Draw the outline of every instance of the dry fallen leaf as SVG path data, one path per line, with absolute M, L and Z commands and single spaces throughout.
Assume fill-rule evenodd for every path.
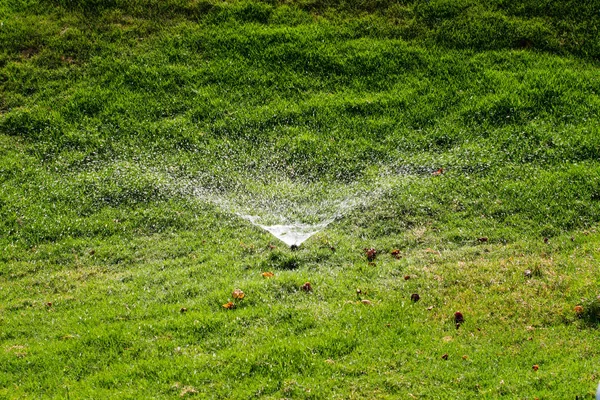
M 365 248 L 364 251 L 366 255 L 368 261 L 372 262 L 373 261 L 376 259 L 377 253 L 376 249 L 372 248 Z
M 433 174 L 431 175 L 438 176 L 444 173 L 444 168 L 440 168 L 435 171 L 431 173 Z
M 532 369 L 534 370 L 532 371 L 537 371 L 539 368 L 540 367 L 536 364 L 537 365 L 533 365 Z
M 229 302 L 223 305 L 223 307 L 227 309 L 233 309 L 235 308 L 235 304 L 231 302 Z
M 263 272 L 262 275 L 263 277 L 268 278 L 273 277 L 274 275 L 274 273 L 269 271 L 265 272 Z
M 394 258 L 399 259 L 401 258 L 400 254 L 400 250 L 399 249 L 395 249 L 391 251 L 391 254 Z
M 415 293 L 414 293 L 412 294 L 411 295 L 411 299 L 413 302 L 417 302 L 421 299 L 420 298 L 419 294 Z
M 458 311 L 454 313 L 454 320 L 457 325 L 463 323 L 464 321 L 464 317 L 462 313 Z
M 245 297 L 245 293 L 240 289 L 235 289 L 232 294 L 233 298 L 236 299 L 240 299 L 240 300 L 244 298 Z
M 448 360 L 449 355 L 447 354 L 443 354 L 441 358 L 444 360 Z
M 181 314 L 182 313 L 183 313 L 187 312 L 187 308 L 183 307 L 180 309 Z
M 574 308 L 574 309 L 577 314 L 582 314 L 584 310 L 582 306 L 578 305 Z
M 372 302 L 368 300 L 364 299 L 360 301 L 362 302 L 360 303 L 367 305 L 372 305 Z
M 312 291 L 312 287 L 310 283 L 311 282 L 307 282 L 301 286 L 301 290 L 308 292 Z

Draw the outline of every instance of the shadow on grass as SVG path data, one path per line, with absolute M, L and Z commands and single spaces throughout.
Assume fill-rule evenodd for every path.
M 600 295 L 596 298 L 588 301 L 583 305 L 583 311 L 581 314 L 581 318 L 585 323 L 589 327 L 596 328 L 600 327 Z

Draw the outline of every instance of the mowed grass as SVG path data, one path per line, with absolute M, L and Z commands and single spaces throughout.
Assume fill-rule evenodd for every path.
M 112 1 L 10 1 L 0 4 L 0 392 L 3 397 L 98 398 L 198 397 L 203 398 L 559 398 L 592 397 L 600 376 L 599 357 L 600 152 L 598 55 L 597 3 L 472 1 L 386 2 Z M 373 195 L 294 251 L 224 209 L 193 196 L 200 187 L 231 197 L 246 189 L 238 183 L 255 179 L 266 187 L 280 179 L 301 185 L 370 185 Z M 377 257 L 369 263 L 364 251 L 375 248 Z M 237 287 L 246 293 L 241 301 L 231 297 Z M 456 327 L 454 312 L 462 312 L 465 321 Z M 234 300 L 234 310 L 222 305 Z

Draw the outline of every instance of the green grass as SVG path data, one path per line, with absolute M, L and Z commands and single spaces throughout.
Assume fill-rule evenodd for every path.
M 4 398 L 133 398 L 195 396 L 199 398 L 548 398 L 591 398 L 599 379 L 598 301 L 600 238 L 600 175 L 598 2 L 469 0 L 461 1 L 187 1 L 10 0 L 0 4 L 0 392 Z M 310 206 L 331 213 L 329 198 L 359 196 L 356 206 L 293 253 L 275 239 L 232 214 L 231 206 L 259 205 L 305 218 Z M 247 294 L 232 311 L 223 308 L 237 287 Z M 377 248 L 378 257 L 369 265 L 364 248 Z M 211 202 L 195 195 L 199 187 L 215 195 Z M 458 330 L 452 317 L 457 310 L 466 316 Z M 410 294 L 418 293 L 422 299 L 413 305 Z M 300 290 L 310 280 L 313 292 Z M 398 248 L 400 260 L 389 254 Z

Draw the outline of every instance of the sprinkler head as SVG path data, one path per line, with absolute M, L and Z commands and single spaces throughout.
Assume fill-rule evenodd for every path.
M 290 250 L 293 251 L 294 251 L 298 250 L 299 246 L 295 244 L 293 244 L 290 246 Z

